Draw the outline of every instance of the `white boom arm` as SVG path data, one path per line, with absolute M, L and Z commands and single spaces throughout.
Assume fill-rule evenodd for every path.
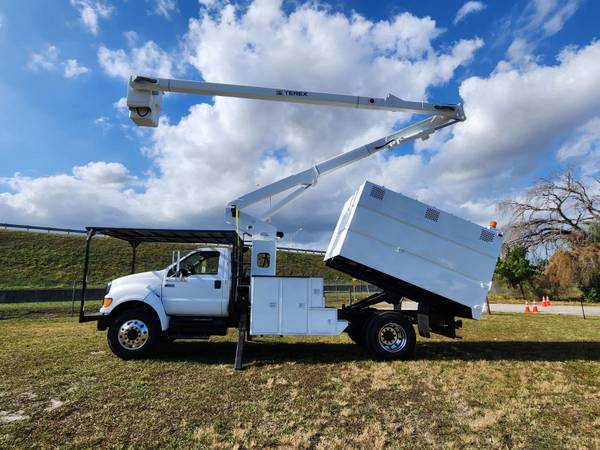
M 316 184 L 319 177 L 385 149 L 389 149 L 403 143 L 418 139 L 426 139 L 438 129 L 466 119 L 461 104 L 436 104 L 406 101 L 389 94 L 384 98 L 354 96 L 282 89 L 211 83 L 195 81 L 178 80 L 132 76 L 129 82 L 127 102 L 130 112 L 130 118 L 137 124 L 143 126 L 157 126 L 160 112 L 163 92 L 177 92 L 216 96 L 223 96 L 296 103 L 426 114 L 431 116 L 390 135 L 324 161 L 308 169 L 260 188 L 230 202 L 227 206 L 225 214 L 227 222 L 236 225 L 238 232 L 273 240 L 279 234 L 274 226 L 268 221 L 271 216 L 300 195 L 307 189 Z M 294 188 L 295 189 L 258 218 L 243 212 L 244 208 Z

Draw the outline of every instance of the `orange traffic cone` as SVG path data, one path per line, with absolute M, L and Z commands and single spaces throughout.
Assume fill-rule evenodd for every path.
M 524 313 L 529 313 L 531 312 L 529 304 L 527 300 L 526 299 L 525 304 Z
M 542 307 L 546 307 L 548 306 L 547 302 L 547 298 L 548 297 L 544 296 L 542 298 Z
M 533 307 L 532 312 L 534 313 L 538 313 L 539 311 L 538 307 L 535 300 L 533 302 Z
M 549 296 L 546 296 L 546 306 L 549 307 L 551 306 L 551 304 Z

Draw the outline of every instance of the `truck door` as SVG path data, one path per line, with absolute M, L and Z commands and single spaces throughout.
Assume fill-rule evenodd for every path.
M 229 284 L 225 282 L 225 261 L 220 252 L 216 250 L 201 250 L 184 257 L 179 263 L 179 273 L 174 266 L 167 272 L 163 280 L 162 293 L 162 299 L 166 313 L 170 315 L 219 316 L 227 316 L 227 301 L 229 293 L 226 289 Z

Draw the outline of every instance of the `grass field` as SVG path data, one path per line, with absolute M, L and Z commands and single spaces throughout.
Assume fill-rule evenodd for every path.
M 250 448 L 254 447 L 371 448 L 394 447 L 423 448 L 600 448 L 600 320 L 561 316 L 494 315 L 479 322 L 465 320 L 464 340 L 433 339 L 420 341 L 413 361 L 387 363 L 373 361 L 344 335 L 336 338 L 309 338 L 257 339 L 246 347 L 246 369 L 240 373 L 230 370 L 235 349 L 234 334 L 207 342 L 177 342 L 146 361 L 123 361 L 114 357 L 107 348 L 105 334 L 95 331 L 94 324 L 79 324 L 64 314 L 71 303 L 65 302 L 49 315 L 25 314 L 28 304 L 1 310 L 5 319 L 0 321 L 0 448 L 63 447 L 127 448 L 132 447 L 189 448 Z

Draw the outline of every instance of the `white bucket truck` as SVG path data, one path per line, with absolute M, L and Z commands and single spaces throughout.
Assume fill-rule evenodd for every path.
M 411 355 L 416 341 L 414 323 L 423 337 L 433 332 L 456 338 L 457 317 L 480 319 L 502 241 L 502 235 L 493 227 L 482 227 L 372 183 L 366 181 L 345 204 L 325 256 L 326 265 L 381 287 L 381 291 L 349 306 L 338 309 L 324 306 L 323 278 L 276 277 L 277 240 L 283 236 L 269 220 L 274 214 L 315 184 L 320 176 L 376 153 L 416 139 L 425 139 L 436 130 L 466 119 L 461 106 L 404 101 L 390 94 L 385 98 L 364 97 L 134 76 L 129 80 L 128 103 L 132 120 L 141 126 L 157 126 L 163 91 L 179 92 L 424 114 L 428 117 L 388 136 L 332 158 L 301 172 L 260 188 L 229 203 L 225 210 L 225 219 L 232 227 L 228 230 L 176 230 L 88 227 L 80 317 L 81 322 L 96 320 L 100 330 L 107 330 L 110 348 L 121 358 L 135 358 L 147 355 L 160 339 L 205 339 L 213 335 L 224 335 L 232 326 L 239 329 L 235 368 L 241 369 L 245 335 L 298 336 L 338 335 L 345 331 L 375 357 L 385 359 L 405 358 Z M 96 233 L 128 241 L 133 249 L 132 274 L 112 281 L 108 287 L 99 313 L 86 314 L 84 306 L 91 239 Z M 177 255 L 170 266 L 156 271 L 134 274 L 136 248 L 144 242 L 174 242 L 206 245 L 184 256 Z M 247 207 L 282 193 L 284 197 L 259 217 L 246 212 Z M 419 303 L 416 311 L 402 309 L 403 297 Z M 371 307 L 383 301 L 395 306 L 393 310 L 379 310 Z M 250 271 L 245 270 L 243 253 L 250 249 Z

